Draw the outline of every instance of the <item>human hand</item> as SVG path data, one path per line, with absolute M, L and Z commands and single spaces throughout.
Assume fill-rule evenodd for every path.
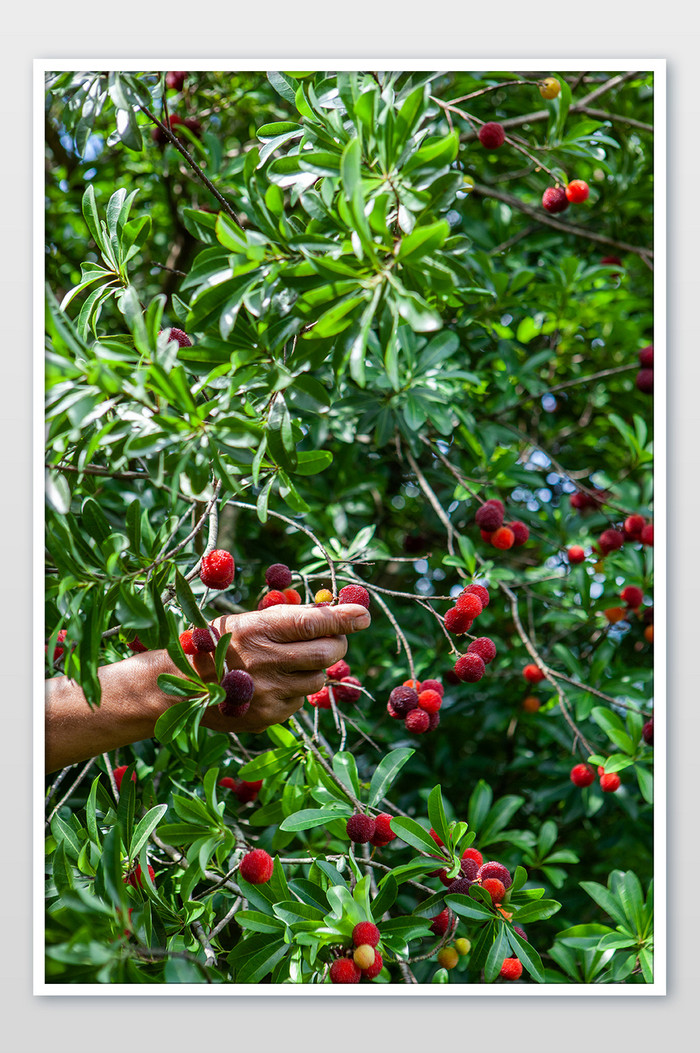
M 268 727 L 286 720 L 303 705 L 305 697 L 321 689 L 326 679 L 325 669 L 343 657 L 347 650 L 347 634 L 367 628 L 371 622 L 369 612 L 357 603 L 323 607 L 280 604 L 263 610 L 221 617 L 213 622 L 221 635 L 232 634 L 226 657 L 228 669 L 244 669 L 252 677 L 255 689 L 250 707 L 244 716 L 233 718 L 223 716 L 215 705 L 207 709 L 202 720 L 203 726 L 222 732 L 262 732 Z M 216 680 L 215 664 L 211 653 L 194 655 L 191 660 L 198 674 L 206 681 Z

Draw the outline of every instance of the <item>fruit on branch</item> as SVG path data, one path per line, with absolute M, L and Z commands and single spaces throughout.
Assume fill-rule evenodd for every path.
M 233 557 L 230 552 L 222 549 L 216 549 L 202 558 L 199 575 L 204 585 L 211 589 L 222 590 L 228 588 L 233 581 L 235 572 L 235 565 Z
M 480 637 L 471 642 L 467 649 L 467 653 L 475 653 L 479 655 L 485 664 L 489 664 L 495 657 L 497 652 L 494 641 L 487 637 Z
M 248 711 L 254 692 L 254 683 L 252 677 L 246 671 L 235 669 L 227 672 L 222 678 L 221 685 L 226 692 L 226 698 L 219 703 L 218 708 L 222 715 L 228 717 L 241 717 Z
M 118 791 L 121 791 L 121 786 L 124 774 L 127 771 L 128 765 L 124 765 L 113 769 L 112 774 Z M 135 771 L 132 771 L 131 781 L 136 782 L 137 780 L 137 776 Z
M 645 520 L 643 516 L 639 515 L 631 515 L 626 518 L 623 524 L 623 531 L 627 540 L 639 540 L 643 529 L 645 525 Z
M 475 618 L 483 611 L 483 604 L 477 593 L 465 591 L 458 596 L 455 605 L 456 609 L 466 615 L 471 619 Z
M 490 595 L 486 587 L 477 583 L 472 583 L 464 589 L 460 596 L 467 594 L 474 594 L 478 596 L 482 604 L 482 609 L 489 605 L 490 599 Z
M 512 885 L 512 878 L 509 871 L 504 865 L 497 861 L 489 861 L 481 864 L 478 871 L 477 878 L 483 884 L 484 879 L 496 878 L 504 885 L 505 891 Z
M 482 658 L 477 654 L 468 652 L 460 657 L 455 664 L 454 671 L 462 682 L 476 682 L 482 678 L 485 672 L 485 664 Z
M 511 530 L 514 536 L 513 545 L 518 546 L 525 544 L 529 538 L 529 529 L 526 524 L 521 521 L 515 520 L 504 525 Z
M 438 712 L 442 704 L 442 697 L 437 691 L 430 689 L 421 691 L 418 696 L 418 703 L 420 708 L 430 714 Z
M 360 969 L 351 958 L 338 958 L 331 964 L 330 971 L 330 977 L 331 983 L 340 984 L 359 983 L 362 974 Z
M 502 550 L 506 550 L 512 547 L 515 541 L 515 534 L 509 527 L 503 526 L 496 530 L 491 537 L 491 544 L 495 547 Z
M 210 624 L 207 628 L 195 627 L 192 630 L 192 645 L 194 646 L 196 654 L 215 652 L 217 643 L 220 638 L 220 631 L 214 626 Z
M 649 523 L 644 526 L 640 534 L 640 539 L 642 544 L 653 547 L 654 539 L 653 523 Z
M 184 82 L 188 75 L 188 71 L 167 71 L 165 79 L 165 83 L 167 88 L 178 91 L 182 90 Z
M 418 693 L 412 688 L 402 686 L 393 689 L 388 700 L 398 718 L 403 719 L 411 711 L 417 708 L 419 704 L 418 697 Z
M 272 876 L 274 868 L 274 862 L 271 856 L 263 849 L 254 849 L 244 855 L 241 860 L 239 869 L 241 877 L 248 882 L 255 885 L 267 883 Z
M 454 969 L 460 959 L 458 953 L 454 947 L 450 946 L 448 947 L 444 947 L 438 952 L 437 959 L 440 966 L 448 970 Z
M 653 625 L 647 625 L 644 630 L 643 634 L 647 642 L 653 643 L 654 635 L 654 629 Z
M 610 528 L 603 531 L 598 538 L 598 545 L 602 554 L 605 555 L 612 551 L 618 550 L 623 546 L 625 538 L 622 532 L 614 528 Z
M 180 347 L 192 346 L 192 341 L 186 332 L 178 328 L 170 327 L 168 339 L 171 340 L 176 341 Z M 164 330 L 159 330 L 159 336 Z
M 503 523 L 504 515 L 504 506 L 498 499 L 490 499 L 483 504 L 477 511 L 475 515 L 475 523 L 483 530 L 490 531 L 494 531 L 500 527 Z
M 570 498 L 571 507 L 575 508 L 580 511 L 588 509 L 597 509 L 602 505 L 607 494 L 601 490 L 600 495 L 594 495 L 580 490 L 572 494 Z
M 326 674 L 329 679 L 334 680 L 341 680 L 345 677 L 349 676 L 351 672 L 351 666 L 343 659 L 341 659 L 326 669 Z
M 353 944 L 356 948 L 362 945 L 368 945 L 372 948 L 376 948 L 380 940 L 381 936 L 379 928 L 372 922 L 366 921 L 357 923 L 353 928 L 352 937 Z
M 488 149 L 496 149 L 501 147 L 505 141 L 505 130 L 502 124 L 495 122 L 486 122 L 479 130 L 478 137 L 482 145 Z
M 525 942 L 529 942 L 526 932 L 518 925 L 513 926 L 515 932 L 517 932 Z
M 283 592 L 276 590 L 270 590 L 263 595 L 258 605 L 258 610 L 264 610 L 272 606 L 286 604 L 287 600 Z
M 391 826 L 391 822 L 392 816 L 388 813 L 379 813 L 375 818 L 375 831 L 370 839 L 370 843 L 377 847 L 384 847 L 397 838 L 397 834 L 392 831 Z M 363 942 L 371 942 L 367 940 Z
M 567 551 L 567 555 L 570 563 L 575 564 L 585 561 L 585 550 L 580 546 L 571 546 Z
M 429 927 L 434 934 L 440 937 L 445 934 L 449 926 L 451 918 L 451 913 L 448 908 L 444 908 L 432 921 Z
M 360 680 L 354 676 L 347 676 L 342 678 L 340 683 L 331 685 L 330 688 L 336 701 L 346 703 L 356 702 L 360 697 L 362 693 L 359 689 L 362 686 Z
M 490 877 L 480 882 L 482 886 L 490 896 L 494 906 L 501 903 L 505 894 L 506 890 L 502 881 L 495 877 Z
M 604 616 L 610 624 L 615 624 L 623 620 L 627 617 L 627 609 L 622 607 L 614 607 L 603 610 Z
M 349 838 L 352 842 L 361 844 L 370 842 L 371 838 L 375 831 L 375 820 L 369 816 L 363 813 L 356 813 L 348 818 L 346 826 L 346 831 Z
M 132 886 L 133 887 L 143 887 L 142 882 L 142 869 L 140 863 L 137 863 L 136 867 L 124 878 L 124 883 Z M 155 886 L 155 872 L 153 866 L 148 863 L 148 871 L 151 881 Z
M 591 767 L 583 763 L 574 766 L 570 772 L 570 779 L 576 786 L 582 788 L 591 785 L 595 779 L 595 773 Z
M 442 698 L 444 695 L 444 688 L 440 681 L 433 679 L 428 679 L 421 682 L 418 690 L 420 695 L 423 691 L 431 690 L 436 691 Z
M 589 196 L 590 191 L 588 185 L 585 181 L 576 179 L 570 182 L 567 186 L 565 191 L 567 199 L 570 203 L 580 203 L 586 200 Z
M 192 655 L 198 653 L 193 641 L 193 629 L 188 629 L 179 635 L 179 642 L 185 654 Z
M 504 979 L 511 981 L 519 979 L 522 974 L 523 968 L 522 964 L 516 956 L 511 958 L 505 958 L 502 964 L 499 976 Z
M 430 724 L 430 717 L 428 713 L 422 709 L 418 708 L 408 713 L 404 720 L 405 728 L 410 731 L 416 734 L 422 734 L 429 730 Z
M 615 792 L 619 787 L 621 783 L 620 776 L 615 772 L 600 774 L 600 787 L 603 792 Z
M 653 369 L 653 344 L 650 344 L 640 350 L 638 354 L 639 361 L 641 366 L 646 369 Z
M 542 204 L 545 210 L 554 214 L 564 212 L 570 205 L 563 187 L 556 187 L 550 187 L 545 190 L 542 197 Z
M 493 535 L 494 531 L 486 531 L 482 529 L 480 532 L 481 539 L 490 543 Z
M 544 673 L 536 664 L 532 663 L 527 665 L 523 668 L 522 675 L 529 683 L 537 683 L 541 681 L 546 677 Z
M 409 679 L 403 682 L 402 681 L 402 686 L 412 688 L 418 692 L 420 684 L 418 680 L 414 679 Z
M 475 884 L 475 880 L 463 876 L 461 876 L 451 881 L 443 881 L 443 884 L 448 883 L 449 892 L 452 894 L 463 894 L 467 895 L 472 885 Z
M 645 742 L 649 745 L 653 745 L 653 717 L 644 724 L 642 731 L 642 736 Z
M 288 566 L 281 563 L 277 563 L 268 567 L 265 573 L 265 579 L 266 583 L 270 589 L 283 590 L 291 585 L 292 581 L 292 574 Z
M 653 369 L 642 369 L 636 374 L 635 383 L 639 391 L 648 394 L 653 394 L 654 386 L 654 376 Z
M 472 625 L 474 619 L 464 610 L 456 606 L 446 611 L 444 622 L 445 627 L 448 631 L 456 635 L 460 635 L 468 632 Z
M 231 790 L 241 803 L 251 803 L 256 799 L 263 784 L 263 780 L 254 781 L 252 782 L 225 777 L 219 780 L 219 785 L 223 787 Z
M 62 645 L 66 639 L 67 635 L 67 629 L 60 629 L 57 635 L 57 642 L 54 651 L 53 661 L 55 662 L 60 658 L 64 651 L 64 649 Z M 45 647 L 45 653 L 49 649 L 47 644 Z
M 311 705 L 320 709 L 331 709 L 332 707 L 329 690 L 327 686 L 324 686 L 316 693 L 307 696 L 307 699 Z
M 561 86 L 559 80 L 553 77 L 547 77 L 538 84 L 540 94 L 545 99 L 550 100 L 555 98 L 560 94 Z
M 362 975 L 369 980 L 373 980 L 381 971 L 383 967 L 383 959 L 381 953 L 377 950 L 375 950 L 374 964 L 367 969 L 362 969 Z
M 302 600 L 300 593 L 296 590 L 292 588 L 283 589 L 283 594 L 288 604 L 297 605 L 301 604 Z
M 522 700 L 522 707 L 527 713 L 534 714 L 541 708 L 541 702 L 536 696 L 528 695 Z
M 340 591 L 338 598 L 338 603 L 352 603 L 361 605 L 368 609 L 370 606 L 370 599 L 368 591 L 363 586 L 351 584 L 343 587 Z
M 148 648 L 142 643 L 137 635 L 131 641 L 127 641 L 127 645 L 132 652 L 137 653 L 144 653 L 148 651 Z
M 375 961 L 375 951 L 373 947 L 368 944 L 361 944 L 354 949 L 353 956 L 353 962 L 362 970 L 366 970 L 372 967 Z
M 469 860 L 477 863 L 479 868 L 484 862 L 482 853 L 477 849 L 473 847 L 467 847 L 462 855 L 462 861 Z
M 469 939 L 462 937 L 454 940 L 454 945 L 455 949 L 460 956 L 464 956 L 470 952 L 471 948 L 471 943 Z
M 323 603 L 331 603 L 333 599 L 333 594 L 327 589 L 322 589 L 317 591 L 314 597 L 314 602 L 318 604 Z
M 633 610 L 637 610 L 641 605 L 643 601 L 643 589 L 631 585 L 624 587 L 620 594 L 621 599 Z

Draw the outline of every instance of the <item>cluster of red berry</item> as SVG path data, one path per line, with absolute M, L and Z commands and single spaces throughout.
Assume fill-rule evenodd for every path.
M 490 602 L 490 596 L 486 587 L 477 583 L 472 583 L 459 594 L 453 607 L 446 612 L 444 622 L 446 630 L 457 635 L 467 634 L 475 619 Z M 475 682 L 481 679 L 485 672 L 485 666 L 495 658 L 497 652 L 494 642 L 488 636 L 472 639 L 465 653 L 458 658 L 454 667 L 454 674 L 459 682 Z
M 593 554 L 599 560 L 611 552 L 619 550 L 626 542 L 639 543 L 653 548 L 654 539 L 653 521 L 648 521 L 641 515 L 635 514 L 625 518 L 621 529 L 614 527 L 606 528 L 600 535 L 592 547 Z M 604 494 L 599 497 L 579 491 L 571 495 L 570 504 L 579 511 L 591 508 L 599 508 L 604 502 Z M 567 554 L 570 564 L 582 563 L 587 557 L 582 545 L 567 548 Z
M 242 803 L 250 803 L 255 801 L 263 784 L 263 780 L 253 781 L 252 782 L 243 780 L 235 779 L 229 776 L 225 776 L 219 780 L 218 785 L 223 788 L 231 791 L 238 799 Z
M 583 763 L 575 765 L 571 770 L 570 778 L 574 785 L 581 788 L 589 786 L 595 781 L 596 774 L 590 766 Z M 603 792 L 615 792 L 621 784 L 620 776 L 615 772 L 605 773 L 604 768 L 600 765 L 598 768 L 598 775 L 600 783 L 600 787 Z
M 374 818 L 362 812 L 357 812 L 349 817 L 346 824 L 347 837 L 354 843 L 362 844 L 369 843 L 376 847 L 385 847 L 398 836 L 391 830 L 391 815 L 387 813 L 380 813 Z
M 371 981 L 381 972 L 383 965 L 382 955 L 378 948 L 381 937 L 380 931 L 374 923 L 367 921 L 355 924 L 352 935 L 352 948 L 341 947 L 336 950 L 337 958 L 332 962 L 329 973 L 331 983 L 338 984 L 359 983 L 362 977 Z
M 635 379 L 635 384 L 640 391 L 647 394 L 653 394 L 653 345 L 651 344 L 641 349 L 638 353 L 639 361 L 642 368 L 637 373 Z
M 435 730 L 440 722 L 439 711 L 442 705 L 444 693 L 444 687 L 438 680 L 430 679 L 420 682 L 414 679 L 409 679 L 391 691 L 387 705 L 387 711 L 393 719 L 403 720 L 405 728 L 412 733 L 421 734 Z
M 504 524 L 504 516 L 505 512 L 503 502 L 497 499 L 489 499 L 476 511 L 475 520 L 480 529 L 482 540 L 488 541 L 492 546 L 502 550 L 507 550 L 514 546 L 519 546 L 525 544 L 529 537 L 529 529 L 523 522 L 516 520 Z
M 337 703 L 355 703 L 361 696 L 361 681 L 356 677 L 351 675 L 351 666 L 343 659 L 341 659 L 326 669 L 326 676 L 330 682 L 325 685 L 317 692 L 306 697 L 310 704 L 320 709 L 332 709 L 331 693 L 333 701 Z

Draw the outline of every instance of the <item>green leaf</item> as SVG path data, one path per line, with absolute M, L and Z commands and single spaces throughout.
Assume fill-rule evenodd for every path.
M 397 833 L 400 838 L 415 848 L 434 856 L 437 852 L 438 847 L 430 835 L 421 825 L 411 818 L 398 816 L 391 819 L 391 827 L 393 832 Z
M 359 798 L 361 793 L 357 768 L 354 756 L 346 751 L 335 753 L 332 762 L 332 766 L 334 771 L 342 783 L 353 793 L 356 798 Z
M 456 913 L 462 916 L 475 920 L 484 921 L 488 919 L 493 919 L 493 913 L 491 909 L 482 902 L 462 893 L 445 894 L 445 903 Z
M 133 833 L 128 853 L 130 859 L 136 858 L 141 849 L 157 826 L 163 816 L 167 810 L 167 804 L 159 804 L 150 809 L 142 818 L 138 823 Z
M 527 903 L 518 908 L 516 917 L 518 924 L 523 924 L 534 921 L 546 919 L 552 916 L 561 909 L 561 904 L 555 900 L 545 899 L 541 899 L 530 903 Z
M 516 956 L 530 975 L 539 983 L 545 983 L 545 974 L 541 959 L 537 951 L 529 942 L 525 940 L 509 925 L 507 927 L 507 937 L 510 945 Z
M 401 747 L 390 752 L 383 757 L 373 774 L 370 784 L 367 803 L 370 808 L 376 807 L 381 800 L 383 800 L 401 769 L 416 750 L 406 747 Z M 394 829 L 393 822 L 392 818 L 392 829 Z
M 340 818 L 346 818 L 353 814 L 353 808 L 350 804 L 346 806 L 339 804 L 329 805 L 319 809 L 303 809 L 285 818 L 280 825 L 281 830 L 291 831 L 304 830 L 324 825 L 333 819 Z
M 176 595 L 179 604 L 187 620 L 197 627 L 204 628 L 208 628 L 208 623 L 198 606 L 196 600 L 188 583 L 177 568 L 175 574 Z
M 421 227 L 415 227 L 411 234 L 407 235 L 401 240 L 398 253 L 396 255 L 397 262 L 405 263 L 410 261 L 412 264 L 422 257 L 430 253 L 443 245 L 450 232 L 449 224 L 444 220 Z
M 428 813 L 432 828 L 434 829 L 442 841 L 447 845 L 449 841 L 448 823 L 445 814 L 440 785 L 436 785 L 431 791 L 428 800 Z

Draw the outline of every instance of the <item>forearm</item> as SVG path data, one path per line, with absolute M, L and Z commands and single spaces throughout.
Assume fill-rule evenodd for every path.
M 45 727 L 45 757 L 47 773 L 128 744 L 153 736 L 156 721 L 177 699 L 162 692 L 157 685 L 157 677 L 164 672 L 178 673 L 166 651 L 150 651 L 101 668 L 98 673 L 102 689 L 101 706 L 90 709 L 79 685 L 65 677 L 52 678 L 46 682 Z

